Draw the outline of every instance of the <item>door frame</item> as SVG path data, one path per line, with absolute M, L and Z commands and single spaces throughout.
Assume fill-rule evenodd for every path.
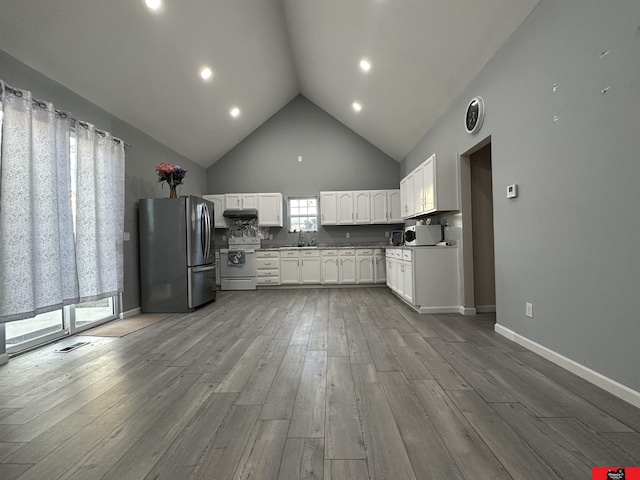
M 465 152 L 459 155 L 460 189 L 460 209 L 462 220 L 462 247 L 461 251 L 462 261 L 462 268 L 461 297 L 462 301 L 461 312 L 465 315 L 476 315 L 474 276 L 473 233 L 472 217 L 471 166 L 471 156 L 484 147 L 492 143 L 490 134 L 478 142 Z

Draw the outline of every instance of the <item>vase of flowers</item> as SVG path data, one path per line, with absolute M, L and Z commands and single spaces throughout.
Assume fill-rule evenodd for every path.
M 179 166 L 166 163 L 160 163 L 155 169 L 158 176 L 158 180 L 160 183 L 165 182 L 169 185 L 170 193 L 169 198 L 177 198 L 177 192 L 176 187 L 181 184 L 187 172 L 186 170 Z

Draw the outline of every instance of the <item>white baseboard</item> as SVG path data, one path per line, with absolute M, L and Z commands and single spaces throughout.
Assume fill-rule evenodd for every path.
M 497 333 L 521 345 L 582 378 L 633 405 L 640 408 L 640 393 L 581 364 L 527 338 L 522 336 L 507 328 L 501 325 L 496 323 L 494 328 Z
M 450 313 L 459 313 L 459 306 L 438 306 L 436 307 L 420 307 L 416 309 L 419 313 L 424 314 Z
M 4 353 L 2 354 L 0 354 L 0 365 L 4 365 L 4 364 L 8 363 L 9 359 L 9 358 L 8 354 Z
M 139 307 L 125 312 L 120 313 L 119 318 L 122 319 L 123 319 L 137 315 L 141 313 L 141 308 Z
M 495 313 L 496 311 L 496 305 L 479 305 L 475 307 L 477 313 Z
M 466 307 L 462 305 L 458 307 L 458 313 L 459 313 L 466 316 L 477 315 L 476 308 L 472 307 Z

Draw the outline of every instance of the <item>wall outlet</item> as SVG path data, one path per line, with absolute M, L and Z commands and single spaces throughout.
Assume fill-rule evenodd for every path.
M 226 235 L 223 235 L 222 237 L 222 241 L 226 241 L 227 239 Z
M 350 238 L 350 234 L 348 231 L 346 234 L 346 238 Z
M 130 241 L 130 232 L 124 232 L 123 235 L 123 241 Z
M 533 318 L 533 308 L 532 303 L 527 302 L 525 305 L 525 312 L 527 317 L 532 318 Z
M 384 233 L 385 237 L 389 237 L 390 233 L 389 231 L 385 231 Z
M 507 198 L 516 198 L 518 195 L 518 186 L 517 184 L 513 184 L 508 186 L 507 187 Z

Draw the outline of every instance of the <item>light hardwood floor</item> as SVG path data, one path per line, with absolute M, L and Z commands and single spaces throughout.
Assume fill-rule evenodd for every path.
M 217 301 L 191 314 L 176 315 L 122 338 L 75 337 L 15 358 L 0 368 L 0 480 L 122 479 L 379 479 L 383 480 L 436 479 L 589 479 L 592 466 L 640 466 L 640 411 L 493 332 L 494 316 L 420 315 L 409 309 L 386 288 L 220 291 Z M 92 343 L 66 354 L 55 351 L 82 339 Z

